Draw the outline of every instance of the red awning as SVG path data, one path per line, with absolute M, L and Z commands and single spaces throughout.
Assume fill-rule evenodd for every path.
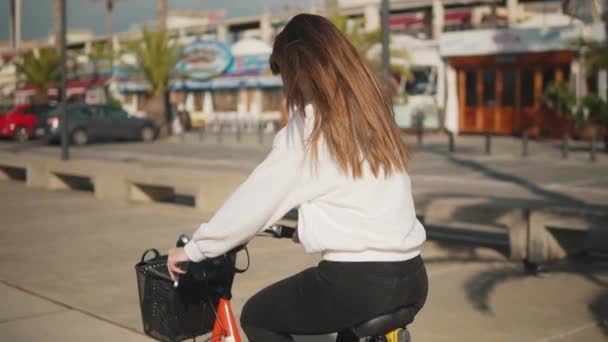
M 444 15 L 444 24 L 449 25 L 459 24 L 466 23 L 470 22 L 471 15 L 471 11 L 468 9 L 457 9 L 453 10 L 446 10 L 446 13 Z
M 102 86 L 106 84 L 111 77 L 99 77 L 94 79 L 80 79 L 70 80 L 66 82 L 67 96 L 80 95 L 85 94 L 86 90 L 93 87 Z M 26 85 L 15 90 L 15 95 L 24 95 L 26 96 L 33 95 L 35 91 L 34 86 L 30 85 Z M 48 94 L 54 96 L 58 94 L 58 88 L 52 88 L 48 90 Z
M 419 25 L 424 25 L 424 16 L 423 12 L 417 12 L 415 13 L 403 13 L 391 15 L 389 19 L 389 26 L 392 28 L 402 28 L 410 26 Z
M 391 28 L 401 28 L 420 25 L 424 25 L 424 12 L 413 12 L 409 13 L 403 13 L 391 15 L 389 19 L 389 24 Z M 452 10 L 446 10 L 446 13 L 444 15 L 444 24 L 449 25 L 459 24 L 466 23 L 470 22 L 471 16 L 471 9 L 454 9 Z

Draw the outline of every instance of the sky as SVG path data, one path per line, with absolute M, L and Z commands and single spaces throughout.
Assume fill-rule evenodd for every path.
M 168 9 L 182 9 L 201 10 L 226 9 L 226 17 L 237 17 L 255 15 L 263 13 L 265 9 L 278 10 L 287 6 L 294 8 L 323 3 L 318 0 L 168 0 Z M 22 0 L 22 39 L 26 40 L 47 38 L 53 28 L 53 8 L 54 0 Z M 68 5 L 67 10 L 67 18 L 68 28 L 80 28 L 89 29 L 98 34 L 105 34 L 106 27 L 105 6 L 103 0 L 66 0 Z M 116 0 L 114 11 L 114 32 L 126 31 L 147 21 L 154 20 L 156 0 Z M 0 40 L 10 40 L 10 0 L 0 0 Z

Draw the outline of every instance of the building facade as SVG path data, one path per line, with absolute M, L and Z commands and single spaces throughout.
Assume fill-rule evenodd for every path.
M 606 96 L 606 72 L 589 75 L 584 69 L 584 58 L 579 48 L 569 43 L 572 39 L 605 40 L 605 29 L 597 14 L 606 8 L 601 0 L 587 0 L 592 10 L 588 16 L 579 15 L 575 1 L 540 0 L 394 0 L 390 3 L 389 27 L 391 34 L 391 48 L 409 53 L 409 60 L 393 58 L 391 63 L 402 63 L 411 70 L 412 78 L 398 83 L 407 96 L 395 103 L 395 118 L 400 127 L 406 129 L 419 125 L 432 130 L 445 129 L 454 133 L 471 133 L 518 134 L 525 132 L 540 136 L 554 136 L 563 124 L 538 100 L 550 82 L 569 82 L 580 99 L 589 89 Z M 172 100 L 178 109 L 189 112 L 195 126 L 223 119 L 250 121 L 275 120 L 283 109 L 280 78 L 270 76 L 267 62 L 274 36 L 299 9 L 287 9 L 280 12 L 269 12 L 251 17 L 224 19 L 224 11 L 195 12 L 172 11 L 166 23 L 171 37 L 186 49 L 198 46 L 223 46 L 210 52 L 223 50 L 224 65 L 209 76 L 182 73 L 172 79 Z M 103 85 L 132 115 L 146 116 L 148 86 L 138 72 L 135 57 L 122 52 L 114 62 L 110 76 L 95 71 L 96 78 L 76 79 L 76 93 L 87 87 Z M 339 0 L 337 4 L 338 13 L 350 17 L 350 25 L 362 25 L 364 30 L 371 31 L 380 28 L 380 0 Z M 83 67 L 91 62 L 90 53 L 95 43 L 108 37 L 70 39 L 69 47 Z M 112 47 L 117 54 L 127 41 L 138 39 L 139 31 L 116 34 L 112 40 Z M 15 91 L 15 101 L 27 101 L 27 86 Z M 564 10 L 576 12 L 576 18 L 567 14 Z M 5 82 L 9 74 L 5 71 L 1 77 Z

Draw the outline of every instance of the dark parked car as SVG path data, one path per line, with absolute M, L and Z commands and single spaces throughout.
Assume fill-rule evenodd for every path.
M 35 137 L 39 137 L 44 135 L 44 123 L 48 114 L 54 107 L 47 105 L 20 105 L 0 116 L 0 136 L 9 137 L 21 142 L 23 142 Z
M 92 141 L 138 140 L 148 142 L 157 138 L 159 130 L 159 126 L 154 120 L 143 118 L 131 117 L 122 109 L 118 107 L 109 105 L 98 105 L 74 104 L 67 106 L 68 123 L 67 129 L 71 142 L 77 145 L 84 145 Z M 47 120 L 47 135 L 50 142 L 55 142 L 60 141 L 62 124 L 59 111 L 57 110 L 50 114 Z

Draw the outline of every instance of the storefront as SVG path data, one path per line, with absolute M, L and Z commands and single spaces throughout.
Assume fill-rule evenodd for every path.
M 398 100 L 394 102 L 394 109 L 395 119 L 399 127 L 403 129 L 416 129 L 421 122 L 423 129 L 434 131 L 441 128 L 441 117 L 445 96 L 445 80 L 444 63 L 439 54 L 438 46 L 436 40 L 423 40 L 414 38 L 407 35 L 393 35 L 391 44 L 391 48 L 406 51 L 409 56 L 406 66 L 413 76 L 401 85 L 406 94 L 406 99 L 401 104 Z M 397 64 L 398 60 L 394 58 L 390 63 Z
M 209 123 L 219 120 L 239 121 L 253 127 L 257 122 L 278 120 L 280 116 L 280 105 L 282 101 L 281 83 L 279 78 L 268 74 L 269 70 L 268 60 L 272 48 L 262 41 L 255 39 L 244 39 L 234 44 L 231 48 L 218 41 L 194 41 L 184 49 L 184 60 L 178 64 L 177 69 L 183 74 L 188 75 L 188 79 L 174 83 L 173 88 L 184 93 L 183 108 L 190 113 L 193 126 Z M 207 60 L 197 60 L 195 65 L 191 64 L 193 54 L 207 56 Z
M 440 52 L 448 65 L 446 121 L 448 130 L 464 133 L 483 133 L 488 132 L 505 135 L 520 134 L 526 131 L 534 136 L 559 136 L 563 127 L 568 122 L 542 105 L 541 97 L 545 88 L 552 82 L 570 82 L 573 67 L 577 63 L 575 50 L 566 42 L 579 34 L 574 28 L 481 30 L 444 33 L 440 40 Z

